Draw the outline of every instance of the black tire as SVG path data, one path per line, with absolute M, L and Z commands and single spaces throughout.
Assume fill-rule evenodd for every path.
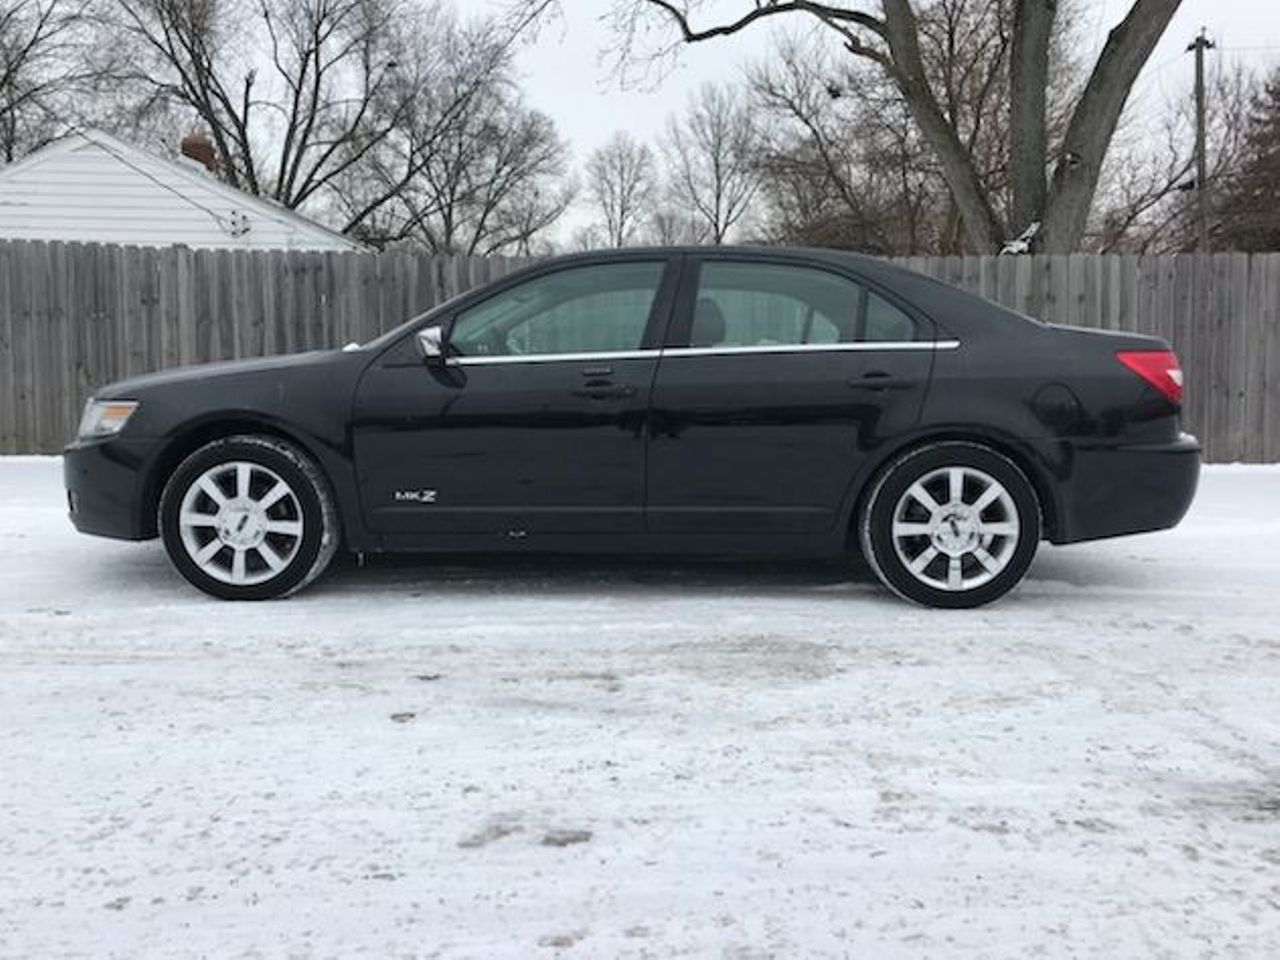
M 902 598 L 924 605 L 945 608 L 973 608 L 1002 597 L 1022 580 L 1034 557 L 1041 535 L 1041 512 L 1036 490 L 1023 471 L 1007 457 L 979 443 L 948 441 L 921 446 L 898 457 L 875 479 L 859 520 L 859 541 L 865 558 L 882 583 Z M 960 499 L 949 499 L 953 470 L 959 469 Z M 998 486 L 1006 493 L 984 506 L 981 501 Z M 924 490 L 923 499 L 907 491 Z
M 325 570 L 339 545 L 340 533 L 337 511 L 330 488 L 319 467 L 292 443 L 270 436 L 243 435 L 213 441 L 188 456 L 170 476 L 160 497 L 158 525 L 167 553 L 176 568 L 189 582 L 207 594 L 227 600 L 263 600 L 287 596 L 305 587 Z M 238 495 L 242 468 L 246 477 L 244 498 Z M 281 483 L 286 492 L 271 500 Z M 226 498 L 221 505 L 211 494 Z

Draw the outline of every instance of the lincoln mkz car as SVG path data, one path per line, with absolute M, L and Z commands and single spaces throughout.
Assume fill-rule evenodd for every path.
M 828 251 L 692 248 L 593 253 L 546 261 L 453 300 L 360 347 L 179 369 L 106 385 L 88 402 L 78 438 L 64 454 L 71 519 L 82 532 L 132 540 L 160 537 L 174 565 L 196 588 L 229 600 L 290 595 L 319 576 L 339 548 L 360 553 L 522 552 L 675 555 L 861 556 L 887 588 L 909 600 L 940 607 L 973 607 L 1002 596 L 1023 578 L 1042 539 L 1061 544 L 1172 527 L 1190 506 L 1199 474 L 1199 447 L 1179 426 L 1182 374 L 1168 344 L 1153 337 L 1046 325 L 922 276 L 874 259 Z

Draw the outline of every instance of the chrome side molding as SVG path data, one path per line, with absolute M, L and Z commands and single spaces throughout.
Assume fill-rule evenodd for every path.
M 614 351 L 487 356 L 461 356 L 448 358 L 447 364 L 463 366 L 519 363 L 585 362 L 630 359 L 695 357 L 727 355 L 824 352 L 863 352 L 945 350 L 956 349 L 961 345 L 959 340 L 936 340 L 932 341 L 895 341 L 816 344 L 777 344 L 741 346 L 687 347 Z

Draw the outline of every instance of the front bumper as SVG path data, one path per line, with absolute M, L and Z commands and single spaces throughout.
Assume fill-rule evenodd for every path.
M 1184 517 L 1194 497 L 1200 472 L 1200 446 L 1194 437 L 1184 434 L 1170 443 L 1115 446 L 1077 447 L 1071 453 L 1068 476 L 1061 488 L 1060 515 L 1051 541 L 1060 544 L 1171 528 Z
M 150 441 L 134 441 L 112 438 L 107 440 L 77 441 L 63 451 L 63 471 L 71 521 L 78 531 L 99 536 L 130 540 L 150 539 L 156 535 L 154 518 L 147 515 L 145 491 L 146 464 L 153 445 Z

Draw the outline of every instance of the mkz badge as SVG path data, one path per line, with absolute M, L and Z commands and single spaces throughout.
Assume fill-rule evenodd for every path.
M 433 489 L 417 489 L 415 490 L 399 490 L 395 491 L 394 496 L 395 501 L 400 502 L 413 502 L 425 504 L 436 503 L 437 491 Z

